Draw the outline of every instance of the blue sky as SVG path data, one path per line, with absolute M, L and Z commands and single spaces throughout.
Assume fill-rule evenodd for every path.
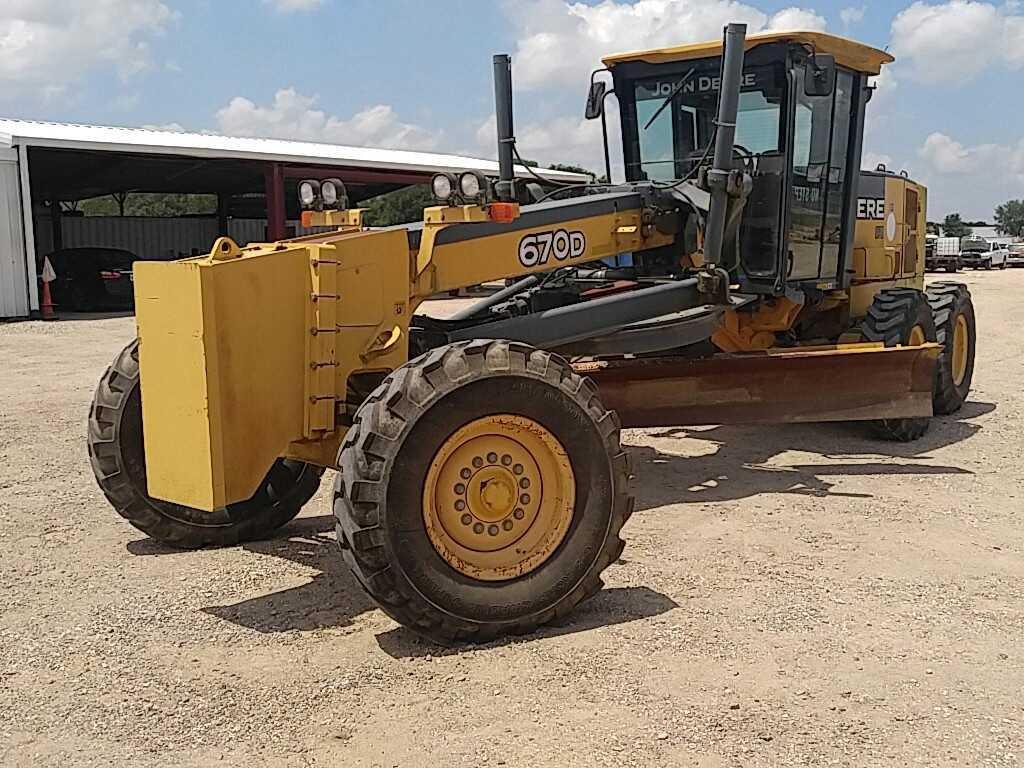
M 717 37 L 724 21 L 743 20 L 753 29 L 819 27 L 891 50 L 899 59 L 884 77 L 869 110 L 866 160 L 906 169 L 929 185 L 932 219 L 957 208 L 970 218 L 988 218 L 994 205 L 1010 197 L 1024 197 L 1024 7 L 1020 3 L 932 2 L 721 0 L 525 0 L 502 2 L 379 0 L 4 0 L 0 5 L 0 116 L 193 130 L 492 155 L 490 56 L 497 51 L 514 54 L 517 129 L 523 154 L 545 162 L 573 162 L 599 167 L 600 139 L 594 125 L 580 121 L 586 76 L 602 53 Z

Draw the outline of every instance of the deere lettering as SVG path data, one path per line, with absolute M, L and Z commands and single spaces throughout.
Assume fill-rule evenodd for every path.
M 683 86 L 680 93 L 700 93 L 720 90 L 720 76 L 705 76 L 692 77 Z M 660 81 L 647 88 L 646 98 L 665 98 L 678 86 L 678 80 L 674 81 Z M 747 88 L 757 87 L 757 78 L 755 73 L 744 73 L 741 86 Z
M 865 219 L 880 220 L 885 218 L 885 200 L 882 198 L 858 198 L 857 202 L 856 219 Z

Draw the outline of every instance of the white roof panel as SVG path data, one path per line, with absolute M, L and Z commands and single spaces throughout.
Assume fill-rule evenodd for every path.
M 450 154 L 352 146 L 301 141 L 223 136 L 210 133 L 198 133 L 6 119 L 0 117 L 0 136 L 18 145 L 216 158 L 244 159 L 345 167 L 430 172 L 476 170 L 491 175 L 498 175 L 497 161 Z M 561 181 L 587 181 L 584 175 L 546 169 L 536 169 L 546 177 Z M 530 177 L 527 171 L 517 167 L 517 176 Z

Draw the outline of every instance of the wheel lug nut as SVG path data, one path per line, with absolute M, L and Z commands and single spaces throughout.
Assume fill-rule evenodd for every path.
M 482 534 L 484 530 L 484 525 L 478 522 L 474 524 L 473 529 L 474 533 L 478 534 Z
M 467 513 L 462 515 L 461 519 L 462 525 L 469 525 L 472 521 L 472 516 Z
M 460 476 L 464 479 L 468 479 L 472 476 L 472 471 L 468 468 L 463 468 L 460 472 Z
M 498 461 L 498 457 L 496 453 L 491 452 L 487 454 L 487 459 L 488 463 L 494 464 Z
M 502 526 L 505 531 L 510 531 L 513 527 L 513 522 L 507 519 L 503 521 Z
M 530 486 L 530 482 L 528 478 L 524 477 L 520 479 L 519 484 L 522 489 L 528 489 Z
M 473 467 L 478 468 L 483 467 L 483 459 L 478 456 L 472 459 L 472 463 Z
M 488 534 L 492 536 L 496 536 L 499 532 L 499 527 L 493 524 L 488 527 Z
M 461 512 L 466 509 L 466 504 L 464 500 L 458 498 L 454 505 L 456 510 Z
M 459 495 L 465 494 L 466 489 L 465 485 L 461 483 L 457 483 L 454 488 L 454 492 Z
M 524 510 L 520 508 L 516 508 L 513 513 L 513 515 L 517 520 L 521 520 L 524 518 L 525 514 Z
M 524 468 L 522 464 L 516 463 L 513 468 L 513 473 L 517 475 L 523 474 Z
M 504 454 L 501 458 L 501 463 L 505 466 L 509 466 L 512 462 L 512 457 L 508 454 Z
M 525 493 L 520 496 L 519 500 L 522 505 L 528 505 L 530 502 L 530 495 Z

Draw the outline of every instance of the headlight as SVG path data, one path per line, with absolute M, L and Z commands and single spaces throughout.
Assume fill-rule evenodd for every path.
M 300 205 L 303 209 L 312 209 L 318 201 L 320 194 L 320 183 L 315 180 L 304 180 L 299 182 L 298 187 L 298 193 Z
M 320 194 L 325 207 L 331 209 L 342 209 L 347 207 L 347 194 L 345 186 L 341 180 L 336 178 L 331 178 L 323 181 L 320 188 Z
M 456 188 L 456 179 L 452 174 L 444 173 L 438 173 L 432 178 L 431 185 L 432 193 L 435 199 L 439 202 L 447 204 L 451 201 L 455 194 Z
M 473 171 L 468 171 L 461 174 L 459 178 L 459 189 L 461 197 L 468 202 L 484 202 L 488 196 L 489 189 L 487 179 L 480 173 Z

